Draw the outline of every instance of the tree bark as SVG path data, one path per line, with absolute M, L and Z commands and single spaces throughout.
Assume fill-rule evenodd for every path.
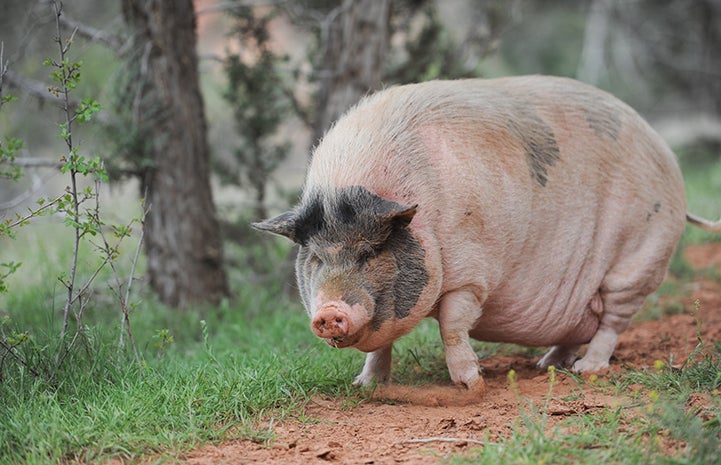
M 150 154 L 150 165 L 141 176 L 141 188 L 150 210 L 145 223 L 145 249 L 150 283 L 163 303 L 181 308 L 196 304 L 217 303 L 228 294 L 227 278 L 223 264 L 223 248 L 209 180 L 209 150 L 203 103 L 199 88 L 195 20 L 192 0 L 123 0 L 123 13 L 133 35 L 135 56 L 141 56 L 137 69 L 139 109 L 135 123 L 149 136 L 145 142 Z
M 338 117 L 370 91 L 379 89 L 381 85 L 382 65 L 388 44 L 390 11 L 390 0 L 344 0 L 341 6 L 331 12 L 328 19 L 324 42 L 323 67 L 319 70 L 320 82 L 318 97 L 318 109 L 314 129 L 314 141 L 318 140 Z

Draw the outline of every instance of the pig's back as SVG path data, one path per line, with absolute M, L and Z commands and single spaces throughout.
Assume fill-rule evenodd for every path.
M 542 345 L 585 342 L 594 334 L 598 319 L 589 305 L 620 258 L 632 254 L 638 255 L 637 267 L 648 271 L 648 287 L 656 287 L 684 224 L 685 206 L 682 179 L 673 153 L 634 111 L 610 95 L 572 80 L 531 76 L 493 80 L 439 81 L 390 89 L 366 100 L 337 123 L 316 150 L 309 174 L 309 183 L 332 186 L 363 185 L 380 196 L 420 206 L 411 227 L 425 240 L 425 247 L 438 247 L 443 263 L 443 293 L 462 288 L 473 289 L 484 303 L 484 314 L 472 335 L 480 339 Z

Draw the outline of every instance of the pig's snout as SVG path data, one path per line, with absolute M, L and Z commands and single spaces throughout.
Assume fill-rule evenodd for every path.
M 336 307 L 326 307 L 319 310 L 314 317 L 312 321 L 312 328 L 315 334 L 320 337 L 325 339 L 334 338 L 342 338 L 348 335 L 350 327 L 349 319 L 347 314 Z

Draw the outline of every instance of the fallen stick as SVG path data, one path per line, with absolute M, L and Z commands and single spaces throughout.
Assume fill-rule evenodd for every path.
M 467 438 L 459 438 L 437 437 L 432 437 L 428 438 L 411 439 L 397 442 L 394 444 L 418 443 L 441 442 L 464 442 L 482 445 L 486 446 L 490 444 L 483 441 Z

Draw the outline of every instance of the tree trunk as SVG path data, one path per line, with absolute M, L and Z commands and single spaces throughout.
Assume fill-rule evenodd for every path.
M 324 46 L 323 69 L 319 69 L 320 83 L 318 98 L 318 110 L 314 127 L 314 141 L 318 140 L 338 117 L 370 91 L 380 89 L 383 59 L 388 45 L 390 8 L 390 0 L 344 0 L 342 5 L 331 12 L 329 16 Z
M 223 265 L 223 249 L 209 181 L 209 150 L 202 97 L 199 90 L 194 10 L 192 0 L 123 0 L 123 13 L 133 35 L 134 49 L 141 57 L 137 70 L 139 96 L 135 99 L 141 107 L 135 124 L 144 129 L 142 133 L 151 135 L 144 142 L 149 151 L 151 167 L 144 170 L 141 176 L 141 188 L 150 211 L 145 222 L 145 248 L 150 283 L 163 303 L 183 309 L 194 304 L 215 303 L 228 294 L 227 279 Z
M 587 18 L 585 27 L 583 47 L 577 71 L 577 78 L 582 81 L 593 84 L 597 86 L 606 70 L 606 40 L 608 35 L 609 13 L 609 7 L 608 0 L 594 0 L 591 5 Z

